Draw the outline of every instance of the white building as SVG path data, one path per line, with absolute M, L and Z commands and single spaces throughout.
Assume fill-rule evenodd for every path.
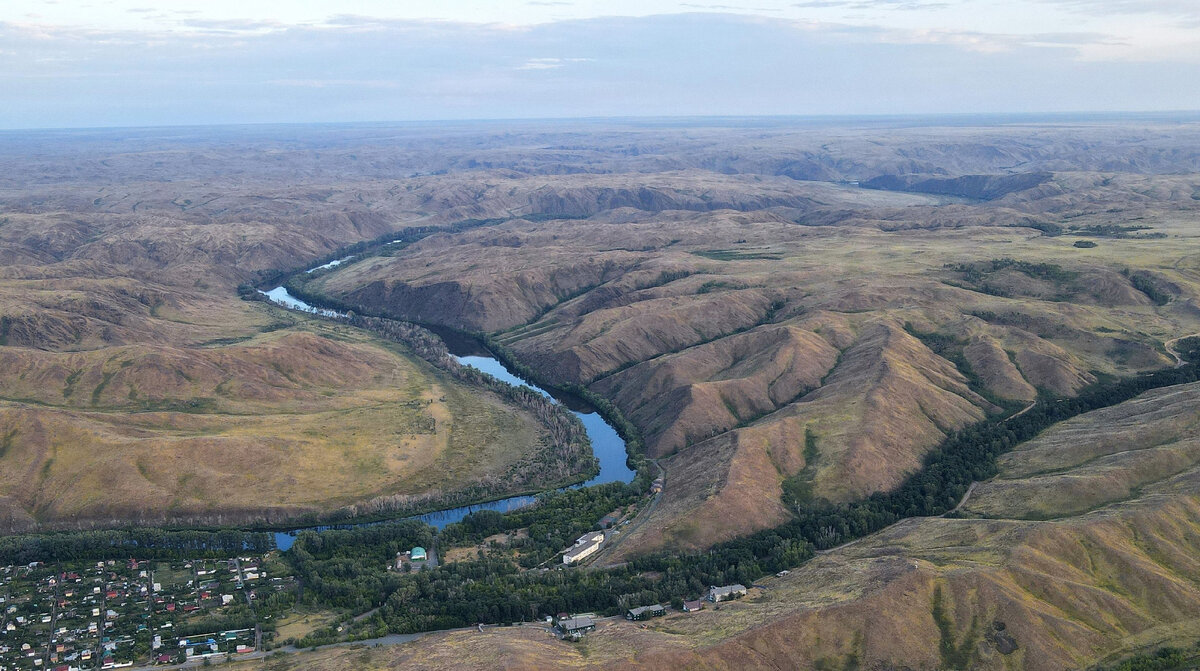
M 709 592 L 707 599 L 715 603 L 747 595 L 747 588 L 743 585 L 737 584 L 726 586 L 711 586 Z
M 563 564 L 571 564 L 581 560 L 593 554 L 599 550 L 603 542 L 602 536 L 601 539 L 578 544 L 563 553 Z
M 581 560 L 593 554 L 599 550 L 605 539 L 605 534 L 601 531 L 590 532 L 577 539 L 573 547 L 563 553 L 563 564 L 571 564 Z
M 601 531 L 596 531 L 585 534 L 575 541 L 575 546 L 581 546 L 585 544 L 594 542 L 601 543 L 605 540 L 605 534 Z

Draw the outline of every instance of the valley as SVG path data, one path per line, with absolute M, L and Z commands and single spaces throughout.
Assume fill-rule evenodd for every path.
M 695 613 L 675 612 L 649 623 L 605 622 L 581 643 L 556 642 L 538 625 L 432 634 L 405 646 L 330 648 L 278 660 L 274 668 L 357 669 L 525 667 L 651 669 L 668 663 L 695 669 L 732 669 L 746 666 L 821 668 L 911 668 L 1042 669 L 1085 668 L 1165 644 L 1189 646 L 1199 639 L 1200 588 L 1195 580 L 1200 523 L 1200 461 L 1191 456 L 1176 468 L 1144 479 L 1138 492 L 1041 520 L 968 511 L 958 518 L 910 518 L 846 546 L 820 554 L 786 575 L 758 579 L 747 598 Z M 1013 479 L 1018 464 L 1029 464 L 1030 452 L 1076 464 L 1080 434 L 1115 435 L 1131 450 L 1152 450 L 1165 437 L 1184 434 L 1197 417 L 1197 407 L 1184 400 L 1198 391 L 1197 382 L 1148 392 L 1127 403 L 1088 413 L 1058 425 L 1005 456 L 997 484 Z M 1086 464 L 1065 467 L 1059 478 L 1088 478 L 1092 471 Z M 1141 420 L 1139 434 L 1129 434 L 1125 421 L 1157 407 Z M 1021 502 L 1021 495 L 997 494 L 970 500 Z
M 648 457 L 660 460 L 669 481 L 652 523 L 607 560 L 617 564 L 642 551 L 696 549 L 789 519 L 783 493 L 799 477 L 806 495 L 820 501 L 851 501 L 896 487 L 947 434 L 1010 408 L 1019 408 L 1042 394 L 1070 396 L 1104 376 L 1124 376 L 1170 365 L 1164 342 L 1199 326 L 1195 273 L 1187 259 L 1196 252 L 1194 187 L 1177 175 L 1101 175 L 1067 155 L 1053 174 L 1023 167 L 1020 179 L 974 177 L 934 184 L 894 185 L 880 178 L 873 189 L 763 175 L 715 175 L 688 168 L 668 187 L 641 175 L 642 192 L 610 173 L 586 178 L 590 189 L 580 192 L 578 175 L 556 180 L 560 200 L 544 203 L 549 177 L 489 176 L 475 196 L 473 215 L 499 217 L 486 225 L 352 258 L 329 271 L 293 278 L 296 289 L 346 308 L 480 332 L 556 384 L 580 385 L 615 404 L 643 433 Z M 1116 220 L 1137 222 L 1152 234 L 1093 237 Z M 965 169 L 943 148 L 922 169 L 935 174 Z M 1013 130 L 1009 140 L 1029 153 L 1038 131 Z M 885 164 L 857 165 L 855 175 L 887 171 Z M 878 190 L 883 187 L 936 190 L 938 195 Z M 592 199 L 604 201 L 601 212 L 590 213 Z
M 552 493 L 506 516 L 490 510 L 432 528 L 413 520 L 301 534 L 279 559 L 303 586 L 288 617 L 323 623 L 294 637 L 300 647 L 446 629 L 401 645 L 332 647 L 272 657 L 243 668 L 697 668 L 1082 668 L 1197 639 L 1197 397 L 1191 336 L 1200 331 L 1200 129 L 1192 118 L 1111 118 L 947 124 L 944 120 L 639 120 L 134 130 L 0 136 L 0 346 L 0 524 L 6 534 L 148 526 L 265 529 L 396 518 L 519 494 Z M 596 475 L 581 415 L 463 367 L 433 332 L 476 340 L 529 381 L 587 400 L 630 445 L 626 473 L 605 485 L 558 490 Z M 637 623 L 605 619 L 635 606 L 686 599 L 734 582 L 749 586 L 746 598 Z M 600 551 L 579 566 L 561 566 L 561 552 L 605 518 L 614 525 Z M 573 644 L 550 636 L 542 617 L 593 612 L 600 625 Z M 259 293 L 282 285 L 303 300 L 347 314 L 332 321 L 274 306 Z M 451 559 L 410 572 L 393 555 L 420 545 Z

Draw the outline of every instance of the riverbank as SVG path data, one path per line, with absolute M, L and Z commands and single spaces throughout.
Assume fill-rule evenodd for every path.
M 457 331 L 458 339 L 441 337 L 440 343 L 432 343 L 424 336 L 435 334 L 421 327 L 374 315 L 360 315 L 349 309 L 321 306 L 319 297 L 294 295 L 290 285 L 286 284 L 258 293 L 275 304 L 331 319 L 337 319 L 378 333 L 385 331 L 437 366 L 443 366 L 446 353 L 459 365 L 477 370 L 500 383 L 515 389 L 528 388 L 554 404 L 567 408 L 582 426 L 597 463 L 594 476 L 569 486 L 587 486 L 616 482 L 634 483 L 640 472 L 630 467 L 632 454 L 625 436 L 632 434 L 640 442 L 632 425 L 620 416 L 621 429 L 615 426 L 580 394 L 558 390 L 556 394 L 541 387 L 534 371 L 518 363 L 507 351 L 477 335 Z M 344 528 L 398 519 L 415 519 L 439 528 L 458 521 L 467 515 L 485 510 L 508 512 L 536 503 L 536 496 L 526 493 L 478 501 L 464 505 L 405 516 L 384 515 L 379 519 L 359 519 L 301 526 L 276 531 L 275 538 L 280 549 L 289 549 L 295 536 L 302 532 Z M 585 402 L 570 404 L 563 396 L 572 396 Z M 500 356 L 487 356 L 493 352 L 505 352 Z M 638 460 L 644 473 L 645 460 Z M 648 487 L 650 478 L 646 476 L 644 484 Z M 541 491 L 552 491 L 560 487 L 553 487 Z M 393 328 L 381 328 L 381 323 Z

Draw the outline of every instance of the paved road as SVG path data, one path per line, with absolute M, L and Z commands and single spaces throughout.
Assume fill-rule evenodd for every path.
M 316 647 L 318 649 L 355 646 L 395 645 L 414 641 L 428 634 L 438 632 L 425 632 L 416 634 L 395 634 L 377 638 L 360 641 L 335 643 Z M 217 665 L 232 661 L 250 661 L 264 658 L 275 652 L 287 654 L 310 650 L 312 648 L 297 648 L 293 646 L 285 646 L 270 652 L 258 651 L 250 653 L 232 655 L 227 659 L 227 655 L 214 655 L 208 658 L 211 665 Z M 179 669 L 190 669 L 200 667 L 204 664 L 204 659 L 195 659 L 181 664 L 132 667 L 130 671 L 159 671 Z M 475 628 L 466 628 L 448 631 L 458 631 L 471 630 Z

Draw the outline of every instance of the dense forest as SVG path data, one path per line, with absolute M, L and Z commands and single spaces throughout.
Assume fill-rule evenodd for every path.
M 1200 642 L 1188 649 L 1173 647 L 1164 647 L 1152 652 L 1139 655 L 1128 659 L 1112 667 L 1110 671 L 1171 671 L 1196 668 L 1197 661 L 1200 656 Z
M 25 564 L 36 561 L 46 563 L 136 557 L 140 559 L 164 560 L 201 557 L 222 558 L 243 552 L 261 554 L 274 548 L 274 539 L 270 533 L 230 530 L 209 531 L 197 530 L 167 530 L 152 528 L 82 531 L 0 537 L 0 564 Z

